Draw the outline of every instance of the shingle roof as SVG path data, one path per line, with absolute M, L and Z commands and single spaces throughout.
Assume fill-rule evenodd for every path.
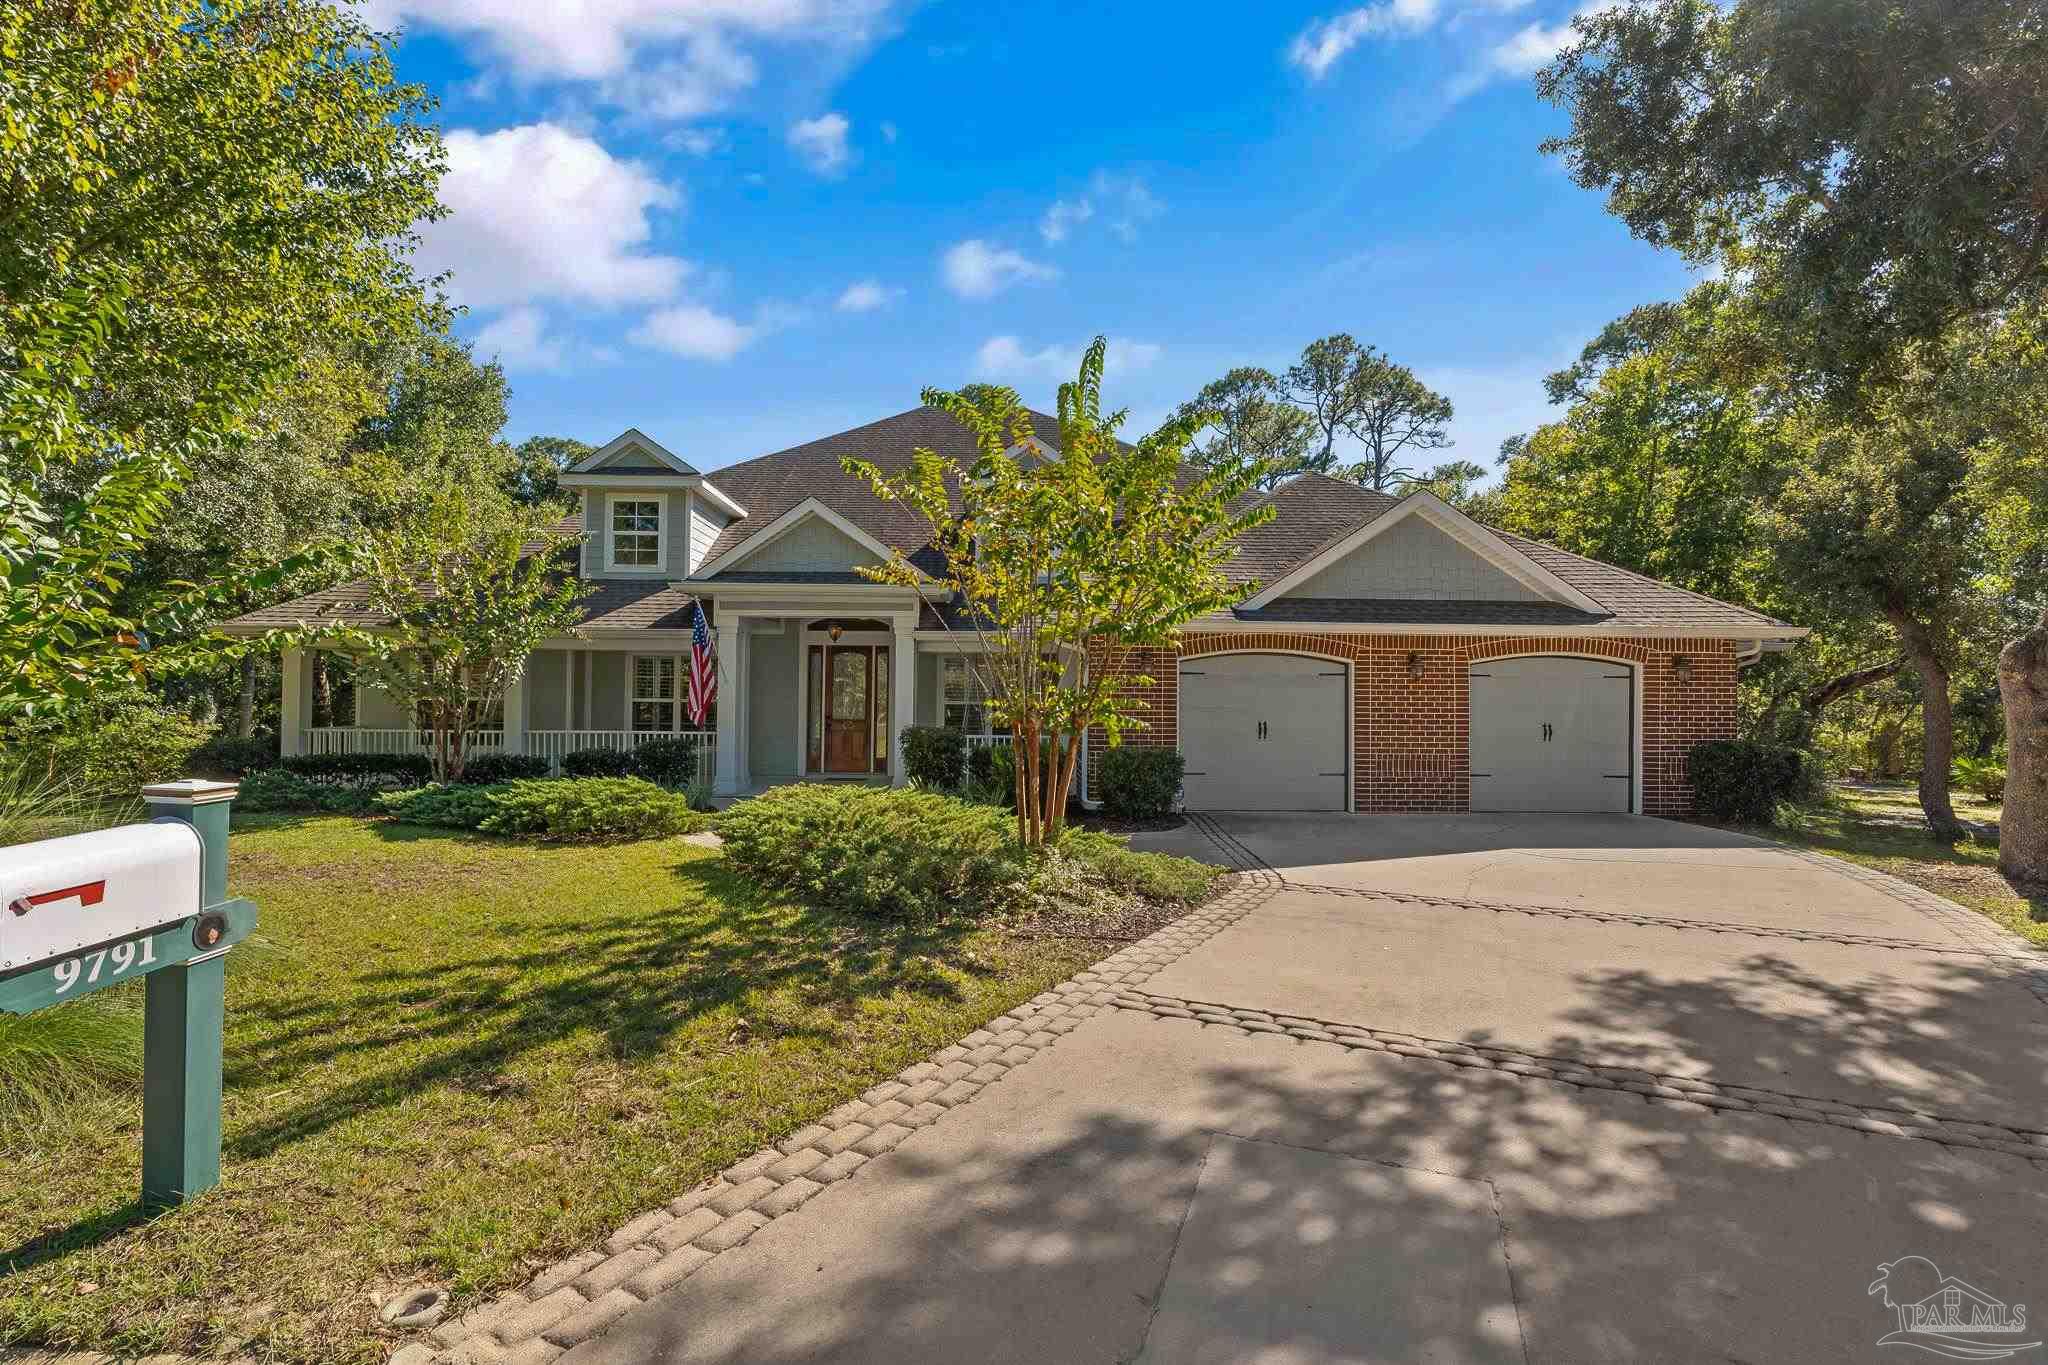
M 1499 532 L 1507 544 L 1604 608 L 1598 615 L 1559 603 L 1418 601 L 1409 599 L 1284 599 L 1261 609 L 1213 613 L 1201 625 L 1297 622 L 1498 626 L 1602 626 L 1621 629 L 1784 632 L 1793 628 L 1771 617 L 1511 533 Z M 844 457 L 864 458 L 891 475 L 909 470 L 914 451 L 923 447 L 964 466 L 978 454 L 967 428 L 936 408 L 922 407 L 868 425 L 727 467 L 706 476 L 708 482 L 746 508 L 749 515 L 724 527 L 706 559 L 722 557 L 807 499 L 814 498 L 927 571 L 936 571 L 928 525 L 907 505 L 882 501 L 840 467 Z M 1395 497 L 1322 475 L 1305 475 L 1265 495 L 1277 516 L 1242 536 L 1229 571 L 1234 581 L 1271 583 L 1401 504 Z M 691 593 L 663 582 L 603 581 L 587 600 L 585 626 L 594 629 L 688 628 Z M 248 632 L 325 619 L 379 625 L 363 611 L 361 586 L 352 583 L 248 614 L 228 626 Z M 868 582 L 856 572 L 752 572 L 743 568 L 718 575 L 700 589 L 715 596 L 717 581 L 838 584 Z M 1057 448 L 1057 419 L 1035 411 L 1029 416 L 1036 439 Z M 935 616 L 927 609 L 925 626 L 963 624 Z M 560 525 L 565 532 L 581 531 L 573 516 Z

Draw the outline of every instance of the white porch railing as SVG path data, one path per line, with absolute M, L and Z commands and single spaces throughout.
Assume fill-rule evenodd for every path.
M 428 751 L 432 743 L 432 733 L 417 730 L 344 727 L 314 727 L 303 732 L 302 752 L 309 754 L 397 754 Z M 504 746 L 503 730 L 479 730 L 468 733 L 465 746 L 469 752 L 501 751 Z
M 609 730 L 527 730 L 522 752 L 547 759 L 552 771 L 559 773 L 562 759 L 569 753 L 593 747 L 628 753 L 649 740 L 676 738 L 692 743 L 697 753 L 697 772 L 708 779 L 715 770 L 715 731 L 703 730 L 674 733 Z M 310 754 L 394 754 L 429 751 L 432 733 L 399 728 L 318 727 L 303 732 L 302 752 Z M 482 730 L 470 732 L 466 745 L 471 753 L 506 751 L 503 730 Z
M 680 739 L 691 743 L 695 750 L 696 772 L 701 780 L 710 778 L 715 770 L 716 731 L 644 732 L 620 730 L 529 730 L 526 734 L 525 752 L 548 759 L 552 771 L 559 772 L 563 757 L 578 750 L 596 748 L 629 753 L 643 743 L 659 739 Z

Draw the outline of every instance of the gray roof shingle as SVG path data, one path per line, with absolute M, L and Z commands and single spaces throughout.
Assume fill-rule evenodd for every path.
M 749 513 L 722 529 L 706 559 L 723 557 L 805 500 L 814 498 L 930 573 L 939 570 L 928 527 L 906 504 L 881 501 L 840 466 L 847 456 L 868 460 L 889 475 L 908 471 L 917 448 L 930 449 L 956 464 L 970 464 L 977 454 L 971 432 L 940 410 L 924 407 L 719 470 L 706 479 Z M 1771 617 L 1511 533 L 1499 532 L 1507 544 L 1599 604 L 1604 612 L 1593 614 L 1564 604 L 1390 599 L 1284 599 L 1262 609 L 1213 613 L 1198 624 L 1210 626 L 1247 623 L 1413 624 L 1495 626 L 1603 626 L 1623 629 L 1785 632 L 1794 628 Z M 1399 505 L 1400 499 L 1320 474 L 1291 480 L 1263 497 L 1277 512 L 1273 520 L 1242 535 L 1229 571 L 1234 581 L 1271 583 Z M 585 627 L 597 630 L 688 628 L 691 592 L 664 582 L 599 581 L 586 603 Z M 347 584 L 242 616 L 228 626 L 247 633 L 325 619 L 374 626 L 360 584 Z M 857 573 L 751 572 L 743 568 L 715 576 L 700 589 L 715 596 L 717 582 L 855 583 L 868 581 Z M 1057 419 L 1036 411 L 1029 415 L 1035 437 L 1057 448 Z M 926 626 L 966 624 L 926 609 Z M 564 531 L 581 531 L 573 516 L 560 524 Z

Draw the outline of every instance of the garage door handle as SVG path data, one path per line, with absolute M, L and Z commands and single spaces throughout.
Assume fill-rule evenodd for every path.
M 1547 743 L 1552 741 L 1554 730 L 1552 724 L 1548 723 L 1542 723 L 1542 740 Z
M 1257 722 L 1257 738 L 1262 741 L 1267 739 L 1268 724 L 1264 720 Z

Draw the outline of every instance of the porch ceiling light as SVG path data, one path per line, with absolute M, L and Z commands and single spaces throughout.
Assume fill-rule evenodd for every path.
M 839 641 L 843 633 L 843 629 L 841 625 L 835 622 L 829 626 L 827 631 L 828 637 L 831 641 L 835 642 Z

